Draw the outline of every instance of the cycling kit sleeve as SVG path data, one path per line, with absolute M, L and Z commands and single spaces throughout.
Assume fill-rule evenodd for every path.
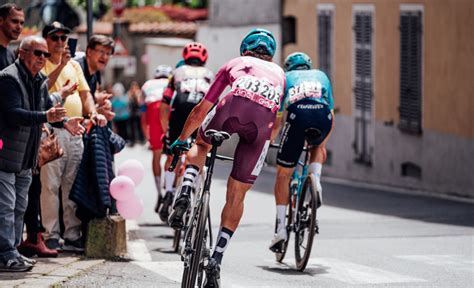
M 220 68 L 213 83 L 211 85 L 205 97 L 206 100 L 210 102 L 215 103 L 218 101 L 219 97 L 226 87 L 226 86 L 230 84 L 229 77 L 228 66 L 227 62 L 225 65 Z
M 174 77 L 171 77 L 168 84 L 167 88 L 164 90 L 163 95 L 162 102 L 166 104 L 170 105 L 175 88 L 174 85 Z

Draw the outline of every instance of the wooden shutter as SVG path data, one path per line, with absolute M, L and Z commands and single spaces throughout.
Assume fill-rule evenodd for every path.
M 355 160 L 360 163 L 371 165 L 372 163 L 373 142 L 372 131 L 373 127 L 372 118 L 373 88 L 372 63 L 372 36 L 373 32 L 372 21 L 372 12 L 368 11 L 357 11 L 354 16 L 355 18 L 354 26 L 355 54 L 355 80 L 354 84 L 355 106 L 355 132 L 354 149 L 356 157 Z
M 402 11 L 400 17 L 400 104 L 399 108 L 400 118 L 399 128 L 405 132 L 422 133 L 421 121 L 422 113 L 421 85 L 422 45 L 421 41 L 422 29 L 422 15 L 420 11 Z
M 372 53 L 372 16 L 370 13 L 360 12 L 356 14 L 355 28 L 355 44 L 356 48 L 355 55 L 355 69 L 356 67 L 355 76 L 356 76 L 355 83 L 356 109 L 366 111 L 371 111 L 372 109 Z
M 318 13 L 318 57 L 319 63 L 317 68 L 323 71 L 331 78 L 332 72 L 332 26 L 333 12 L 329 10 L 319 10 Z

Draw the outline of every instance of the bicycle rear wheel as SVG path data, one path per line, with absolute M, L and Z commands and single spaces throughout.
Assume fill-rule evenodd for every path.
M 281 263 L 285 257 L 289 242 L 291 233 L 291 227 L 293 216 L 293 208 L 292 195 L 294 195 L 295 191 L 296 188 L 297 190 L 297 186 L 296 186 L 291 187 L 290 185 L 289 190 L 289 203 L 287 206 L 286 225 L 285 225 L 287 232 L 287 239 L 284 243 L 282 249 L 282 251 L 280 252 L 275 253 L 276 259 L 276 261 Z
M 191 288 L 195 288 L 198 273 L 202 276 L 203 266 L 203 248 L 203 243 L 205 240 L 205 236 L 207 232 L 207 219 L 208 215 L 209 199 L 209 193 L 204 193 L 201 200 L 197 205 L 196 209 L 197 209 L 190 227 L 191 230 L 188 237 L 191 237 L 191 248 L 192 250 L 189 256 L 189 265 L 185 267 L 183 274 L 182 281 L 182 287 Z M 198 277 L 201 279 L 203 277 Z
M 315 233 L 316 221 L 317 194 L 311 176 L 307 176 L 298 202 L 298 206 L 296 211 L 295 236 L 295 255 L 297 270 L 303 271 L 307 264 L 310 256 Z

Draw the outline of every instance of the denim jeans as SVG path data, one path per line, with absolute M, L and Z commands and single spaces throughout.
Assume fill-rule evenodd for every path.
M 20 256 L 16 248 L 21 242 L 23 230 L 23 220 L 28 201 L 28 190 L 32 180 L 31 168 L 27 170 L 23 170 L 18 173 L 13 173 L 0 171 L 0 261 L 4 262 L 10 259 L 15 258 Z

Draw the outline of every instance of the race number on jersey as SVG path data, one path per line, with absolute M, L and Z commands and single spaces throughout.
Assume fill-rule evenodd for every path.
M 235 95 L 247 98 L 273 111 L 274 112 L 278 110 L 280 105 L 280 100 L 282 93 L 282 87 L 279 86 L 275 87 L 267 79 L 263 78 L 258 78 L 249 74 L 244 76 L 240 77 L 233 83 L 231 92 Z
M 306 81 L 299 83 L 297 86 L 291 87 L 288 91 L 289 100 L 287 101 L 291 104 L 294 103 L 299 100 L 306 98 L 321 98 L 322 94 L 322 85 L 318 80 L 317 82 L 311 81 Z

